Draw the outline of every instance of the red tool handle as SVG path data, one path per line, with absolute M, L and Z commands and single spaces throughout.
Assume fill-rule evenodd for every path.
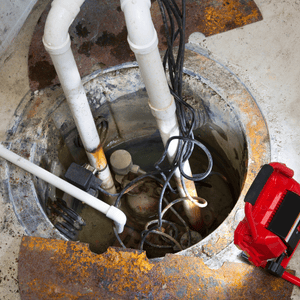
M 245 215 L 250 228 L 251 234 L 254 240 L 256 240 L 258 236 L 256 227 L 254 221 L 252 213 L 252 204 L 248 202 L 246 202 L 245 205 Z
M 298 286 L 299 288 L 300 286 L 300 278 L 297 277 L 285 271 L 282 276 L 282 278 L 292 283 L 293 284 Z

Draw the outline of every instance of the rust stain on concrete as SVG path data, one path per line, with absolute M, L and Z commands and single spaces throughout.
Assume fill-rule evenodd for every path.
M 30 119 L 34 117 L 38 111 L 38 108 L 42 102 L 41 98 L 39 97 L 38 97 L 35 102 L 33 106 L 30 110 L 27 115 L 27 118 Z

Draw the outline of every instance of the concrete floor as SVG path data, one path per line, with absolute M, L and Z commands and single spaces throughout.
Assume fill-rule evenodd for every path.
M 281 1 L 277 0 L 254 0 L 263 14 L 263 21 L 207 38 L 197 33 L 192 34 L 190 42 L 195 43 L 209 51 L 210 55 L 232 70 L 246 85 L 255 98 L 265 117 L 270 131 L 271 141 L 272 161 L 284 162 L 295 171 L 295 179 L 300 181 L 300 116 L 300 106 L 296 104 L 300 99 L 300 86 L 298 82 L 300 77 L 300 56 L 297 51 L 300 47 L 300 23 L 299 19 L 300 1 L 296 0 Z M 0 120 L 0 140 L 3 141 L 12 116 L 22 98 L 27 96 L 29 92 L 29 86 L 27 65 L 28 53 L 32 33 L 39 16 L 44 9 L 49 0 L 40 0 L 33 10 L 19 34 L 4 55 L 0 59 L 0 97 L 1 101 Z M 17 280 L 17 262 L 20 240 L 24 231 L 18 223 L 9 203 L 5 203 L 0 194 L 0 231 L 1 235 L 0 246 L 0 299 L 19 299 Z M 290 268 L 296 270 L 300 275 L 300 249 L 290 263 Z M 300 299 L 300 289 L 295 286 L 292 299 Z

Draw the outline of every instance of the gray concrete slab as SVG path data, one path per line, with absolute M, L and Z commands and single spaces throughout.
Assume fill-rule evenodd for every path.
M 8 0 L 6 1 L 2 1 L 1 5 L 0 16 L 0 55 L 2 55 L 7 48 L 11 43 L 12 41 L 17 35 L 19 31 L 22 27 L 25 21 L 32 9 L 37 0 Z

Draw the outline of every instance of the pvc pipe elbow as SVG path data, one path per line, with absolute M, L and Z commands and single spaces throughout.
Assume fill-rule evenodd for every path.
M 128 32 L 128 37 L 127 39 L 131 49 L 135 54 L 147 54 L 151 52 L 156 48 L 158 44 L 158 40 L 156 31 L 153 24 L 150 12 L 151 2 L 150 0 L 121 0 L 121 8 L 124 13 L 125 17 L 126 25 Z
M 123 232 L 127 219 L 126 215 L 119 209 L 114 206 L 110 206 L 110 207 L 106 214 L 107 217 L 114 221 L 117 231 L 119 234 Z
M 62 54 L 67 51 L 70 47 L 70 38 L 68 32 L 70 26 L 80 10 L 80 6 L 82 5 L 85 0 L 54 0 L 51 5 L 51 9 L 48 15 L 45 26 L 43 39 L 43 43 L 46 50 L 52 55 L 57 55 Z

